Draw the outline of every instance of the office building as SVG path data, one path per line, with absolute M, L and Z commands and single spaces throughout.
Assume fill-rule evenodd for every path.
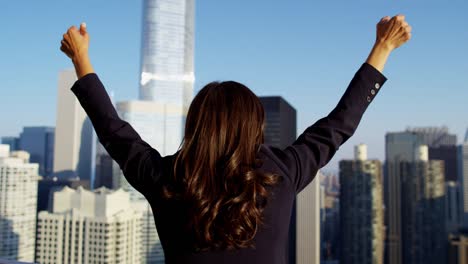
M 367 160 L 367 145 L 361 144 L 355 147 L 355 156 L 354 160 L 342 160 L 339 162 L 341 191 L 340 192 L 340 230 L 341 254 L 340 263 L 347 264 L 356 264 L 360 263 L 377 264 L 383 264 L 384 244 L 384 238 L 385 234 L 384 221 L 382 165 L 379 160 Z
M 19 142 L 19 149 L 26 151 L 30 154 L 30 162 L 39 164 L 39 174 L 44 177 L 52 176 L 53 171 L 54 149 L 55 131 L 55 127 L 50 127 L 41 126 L 37 127 L 24 127 L 22 132 L 20 133 Z
M 1 137 L 1 144 L 5 144 L 10 146 L 10 151 L 20 150 L 19 149 L 19 138 L 17 137 L 7 136 L 5 137 Z
M 64 187 L 61 191 L 55 192 L 51 211 L 41 211 L 38 216 L 38 223 L 36 261 L 43 264 L 50 263 L 58 264 L 73 263 L 141 263 L 142 259 L 141 236 L 141 227 L 142 215 L 134 209 L 127 192 L 120 190 L 112 191 L 105 188 L 100 188 L 92 192 L 79 187 L 76 191 L 68 187 Z
M 92 125 L 84 110 L 76 97 L 70 89 L 76 80 L 76 75 L 75 70 L 63 70 L 59 75 L 57 99 L 57 112 L 55 136 L 53 170 L 54 176 L 61 178 L 78 177 L 93 182 L 95 170 L 95 162 L 96 136 Z
M 35 236 L 36 228 L 37 185 L 40 178 L 38 173 L 39 165 L 35 163 L 29 163 L 29 154 L 24 151 L 14 151 L 10 152 L 9 145 L 0 144 L 0 259 L 30 262 L 34 261 Z
M 139 98 L 141 100 L 154 101 L 178 105 L 189 105 L 192 99 L 193 94 L 194 72 L 194 32 L 195 0 L 144 0 L 141 64 L 140 89 Z

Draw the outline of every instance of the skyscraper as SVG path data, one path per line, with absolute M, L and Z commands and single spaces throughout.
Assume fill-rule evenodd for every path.
M 340 182 L 341 186 L 340 199 L 340 230 L 341 254 L 340 263 L 347 264 L 361 263 L 376 264 L 383 264 L 384 240 L 385 231 L 384 226 L 382 170 L 382 166 L 380 160 L 367 160 L 367 146 L 362 144 L 356 147 L 355 156 L 355 160 L 343 160 L 339 162 L 340 172 Z
M 78 176 L 83 179 L 90 180 L 91 184 L 94 178 L 95 164 L 95 148 L 96 136 L 90 120 L 83 109 L 78 100 L 70 90 L 76 80 L 76 74 L 74 70 L 65 70 L 59 73 L 57 100 L 57 114 L 55 135 L 54 156 L 54 174 L 59 177 L 74 177 Z
M 35 236 L 36 228 L 37 185 L 39 178 L 38 171 L 39 165 L 35 163 L 29 163 L 29 154 L 24 151 L 9 151 L 9 145 L 0 144 L 0 259 L 24 261 L 29 262 L 34 261 Z
M 100 188 L 92 192 L 79 187 L 76 191 L 64 186 L 62 190 L 54 193 L 53 205 L 50 211 L 39 212 L 38 219 L 37 245 L 36 252 L 36 261 L 44 264 L 49 263 L 141 263 L 141 220 L 142 216 L 138 211 L 134 210 L 129 198 L 129 194 L 122 190 L 111 191 L 105 188 Z
M 400 166 L 401 172 L 401 226 L 402 256 L 403 263 L 422 264 L 433 264 L 444 263 L 446 259 L 446 249 L 447 239 L 445 209 L 445 187 L 444 164 L 442 160 L 428 160 L 428 149 L 426 145 L 420 145 L 416 151 L 414 160 L 410 162 L 401 162 Z
M 26 151 L 30 154 L 30 162 L 39 164 L 39 174 L 44 177 L 51 176 L 53 172 L 54 147 L 55 129 L 56 128 L 52 127 L 39 126 L 41 127 L 24 127 L 22 132 L 20 133 L 19 142 L 19 149 Z
M 414 153 L 418 146 L 422 144 L 422 140 L 416 132 L 405 131 L 403 132 L 397 132 L 387 133 L 385 137 L 386 142 L 385 149 L 386 154 L 384 184 L 384 199 L 386 208 L 385 213 L 386 238 L 385 249 L 385 264 L 402 264 L 402 252 L 401 207 L 401 178 L 400 163 L 406 161 L 413 161 L 415 156 Z
M 144 6 L 142 40 L 141 66 L 140 87 L 139 100 L 157 101 L 163 103 L 189 105 L 192 99 L 194 76 L 194 18 L 195 0 L 144 0 Z

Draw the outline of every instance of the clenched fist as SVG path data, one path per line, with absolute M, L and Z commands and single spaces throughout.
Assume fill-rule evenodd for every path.
M 382 18 L 377 25 L 377 31 L 376 42 L 387 46 L 391 51 L 399 47 L 403 44 L 407 42 L 411 37 L 411 27 L 405 20 L 405 15 L 397 15 L 391 18 L 388 16 Z
M 86 25 L 87 24 L 83 23 L 80 25 L 80 29 L 78 29 L 74 26 L 70 27 L 64 35 L 63 33 L 63 38 L 61 42 L 61 46 L 60 48 L 68 57 L 72 59 L 72 61 L 76 61 L 79 57 L 88 56 L 89 36 L 86 30 Z

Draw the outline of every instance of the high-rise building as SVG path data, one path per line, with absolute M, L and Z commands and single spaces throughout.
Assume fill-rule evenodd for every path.
M 460 146 L 459 144 L 457 153 L 458 175 L 458 179 L 460 179 L 461 186 L 462 190 L 463 212 L 463 225 L 468 228 L 468 141 L 464 141 Z
M 55 127 L 50 127 L 41 126 L 39 127 L 24 127 L 22 132 L 20 133 L 19 142 L 19 149 L 26 151 L 30 154 L 30 162 L 39 164 L 39 175 L 46 177 L 51 176 L 53 172 L 54 146 L 55 132 Z
M 403 263 L 425 264 L 434 263 L 432 264 L 444 263 L 446 259 L 446 250 L 447 238 L 445 208 L 446 199 L 445 196 L 445 187 L 444 164 L 441 160 L 428 160 L 428 149 L 426 145 L 422 145 L 418 147 L 415 160 L 410 162 L 401 162 L 400 166 L 401 172 L 401 227 L 402 257 Z
M 429 133 L 425 130 L 412 130 L 386 134 L 385 189 L 386 221 L 387 230 L 385 258 L 387 264 L 415 263 L 440 263 L 441 259 L 444 259 L 446 239 L 445 192 L 445 169 L 443 160 L 429 160 L 429 147 L 424 143 L 431 143 L 433 148 L 446 144 L 452 144 L 453 138 L 443 131 L 439 133 Z M 428 230 L 435 230 L 430 234 Z M 440 140 L 444 137 L 448 140 Z M 430 240 L 432 244 L 428 244 Z
M 63 70 L 59 75 L 57 101 L 57 112 L 55 136 L 53 171 L 55 176 L 60 178 L 79 177 L 93 182 L 95 169 L 95 160 L 96 136 L 91 122 L 77 99 L 70 89 L 76 80 L 76 75 L 75 70 Z
M 387 133 L 385 138 L 386 142 L 385 148 L 386 156 L 384 175 L 384 203 L 386 207 L 385 213 L 386 239 L 384 255 L 385 254 L 385 264 L 402 264 L 402 252 L 401 207 L 401 178 L 400 163 L 404 161 L 413 161 L 416 148 L 423 143 L 419 135 L 415 132 L 403 131 L 405 132 L 397 132 Z
M 461 193 L 461 183 L 454 181 L 446 181 L 445 209 L 446 209 L 445 216 L 446 214 L 446 229 L 448 233 L 453 234 L 457 234 L 459 230 L 462 226 L 463 217 L 462 213 L 463 211 L 462 207 L 463 205 Z
M 424 145 L 428 145 L 430 147 L 438 147 L 444 145 L 457 145 L 457 138 L 455 134 L 450 134 L 448 129 L 445 125 L 441 127 L 417 127 L 407 128 L 406 131 L 418 134 L 421 138 Z
M 9 151 L 9 145 L 0 144 L 0 259 L 30 262 L 34 261 L 35 236 L 36 228 L 37 185 L 37 183 L 40 178 L 38 173 L 39 165 L 35 163 L 29 163 L 29 154 L 24 151 Z
M 385 227 L 384 226 L 383 189 L 382 168 L 382 163 L 378 160 L 367 160 L 367 145 L 361 144 L 355 147 L 355 160 L 343 160 L 339 162 L 341 191 L 340 192 L 340 230 L 341 254 L 340 263 L 347 264 L 367 263 L 370 264 L 383 264 Z
M 194 78 L 194 32 L 195 0 L 144 0 L 142 43 L 140 88 L 139 99 L 179 105 L 189 105 L 192 99 Z
M 105 188 L 100 188 L 92 192 L 79 187 L 76 191 L 65 186 L 62 190 L 54 193 L 53 205 L 50 211 L 41 211 L 38 216 L 38 225 L 36 255 L 36 262 L 45 263 L 141 263 L 141 224 L 142 216 L 138 211 L 134 210 L 128 193 L 122 190 L 111 191 Z
M 95 177 L 94 181 L 93 188 L 105 187 L 109 189 L 113 189 L 116 185 L 113 180 L 114 180 L 113 173 L 113 164 L 114 164 L 113 160 L 107 152 L 100 142 L 97 142 L 96 147 L 96 162 L 95 160 L 96 168 Z
M 0 143 L 2 144 L 6 144 L 10 146 L 10 151 L 20 150 L 19 149 L 19 138 L 17 137 L 8 136 L 6 137 L 2 137 Z

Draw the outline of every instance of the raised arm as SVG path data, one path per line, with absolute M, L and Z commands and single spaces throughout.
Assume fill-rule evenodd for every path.
M 366 61 L 357 71 L 337 105 L 327 116 L 320 119 L 304 131 L 293 144 L 284 149 L 279 158 L 285 163 L 297 194 L 304 189 L 313 179 L 319 169 L 326 165 L 332 158 L 341 145 L 347 141 L 355 132 L 365 111 L 387 79 L 382 73 L 385 64 L 390 53 L 411 38 L 411 28 L 405 21 L 403 15 L 398 15 L 392 18 L 383 17 L 377 25 L 377 35 L 375 43 Z
M 91 121 L 95 130 L 99 140 L 113 159 L 117 162 L 122 170 L 124 175 L 129 183 L 136 189 L 146 196 L 150 194 L 153 186 L 158 181 L 161 169 L 161 162 L 162 158 L 160 154 L 141 138 L 131 125 L 119 117 L 103 85 L 92 68 L 88 54 L 89 36 L 83 23 L 79 30 L 75 27 L 71 27 L 63 36 L 61 49 L 67 56 L 71 58 L 76 70 L 78 81 L 71 87 L 71 91 L 75 94 Z

